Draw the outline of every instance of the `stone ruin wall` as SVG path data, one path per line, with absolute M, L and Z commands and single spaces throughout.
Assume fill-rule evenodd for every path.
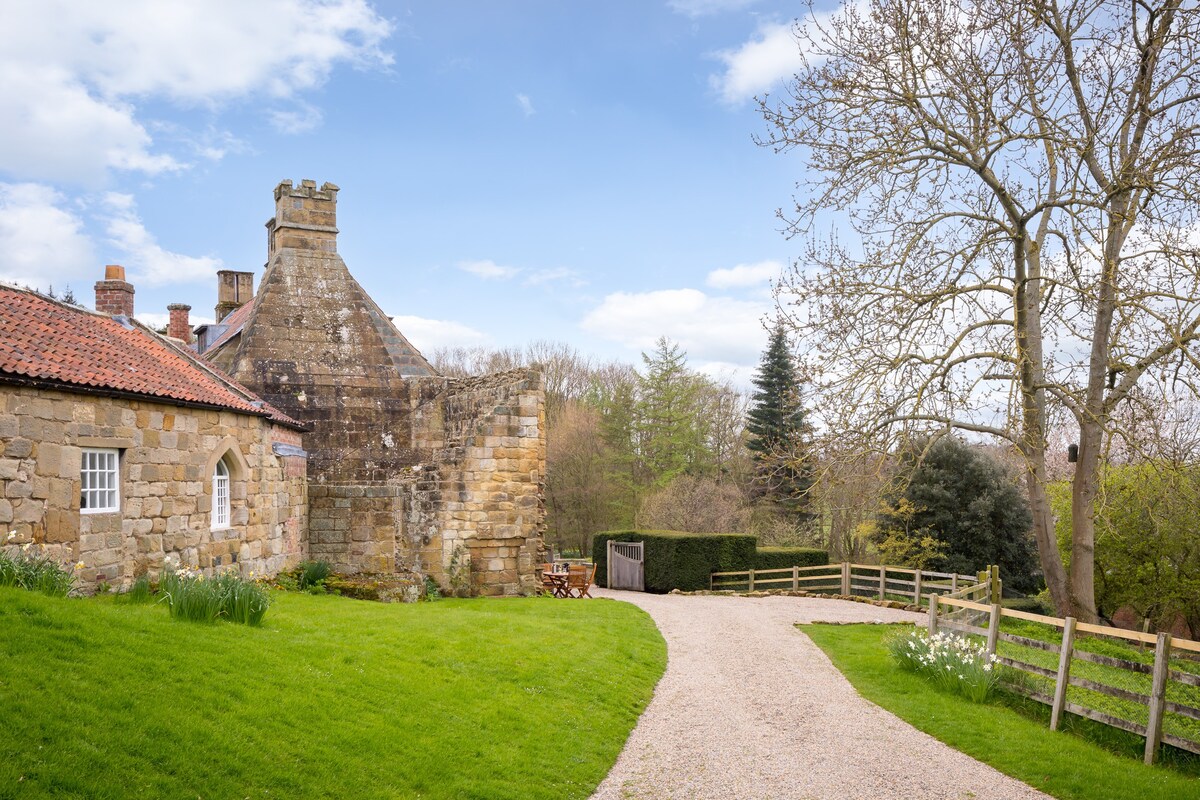
M 536 571 L 543 558 L 545 449 L 544 377 L 538 369 L 522 369 L 479 377 L 460 379 L 417 379 L 416 384 L 445 386 L 434 402 L 423 404 L 414 416 L 414 440 L 418 451 L 429 456 L 412 471 L 405 525 L 414 544 L 419 543 L 419 558 L 423 568 L 447 589 L 458 580 L 455 570 L 468 570 L 473 591 L 487 595 L 529 594 L 541 587 Z
M 63 563 L 83 563 L 77 577 L 81 587 L 90 591 L 102 582 L 121 587 L 143 572 L 157 575 L 165 558 L 210 573 L 236 567 L 245 574 L 272 575 L 303 560 L 307 541 L 307 506 L 304 456 L 277 454 L 276 445 L 285 453 L 299 453 L 300 434 L 253 415 L 45 389 L 0 386 L 0 532 L 15 534 L 8 547 L 24 547 Z M 82 447 L 114 447 L 120 450 L 121 512 L 87 514 L 80 512 L 80 467 Z M 234 447 L 241 458 L 231 456 L 231 527 L 224 530 L 211 530 L 211 476 L 215 461 Z

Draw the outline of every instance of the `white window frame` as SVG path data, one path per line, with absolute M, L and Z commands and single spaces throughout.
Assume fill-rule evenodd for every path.
M 230 528 L 231 509 L 230 496 L 230 472 L 223 458 L 217 461 L 212 478 L 212 497 L 211 530 L 218 530 Z
M 120 450 L 113 448 L 81 448 L 80 483 L 80 514 L 112 513 L 120 511 Z

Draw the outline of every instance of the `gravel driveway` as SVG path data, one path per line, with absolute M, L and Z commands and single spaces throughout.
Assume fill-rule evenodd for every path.
M 594 590 L 595 595 L 628 601 L 649 612 L 668 644 L 668 665 L 651 701 L 614 766 L 592 800 L 756 798 L 767 800 L 834 798 L 876 799 L 951 798 L 1021 799 L 1049 797 L 943 744 L 860 697 L 815 644 L 792 625 L 812 621 L 921 621 L 921 615 L 850 602 L 812 598 L 687 596 Z

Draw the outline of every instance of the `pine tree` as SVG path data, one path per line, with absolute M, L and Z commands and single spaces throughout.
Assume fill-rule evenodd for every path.
M 772 334 L 758 371 L 752 382 L 756 389 L 747 416 L 747 448 L 751 451 L 755 464 L 754 494 L 774 504 L 783 510 L 808 519 L 808 492 L 813 482 L 805 445 L 806 434 L 809 430 L 801 400 L 799 381 L 782 326 L 777 326 Z

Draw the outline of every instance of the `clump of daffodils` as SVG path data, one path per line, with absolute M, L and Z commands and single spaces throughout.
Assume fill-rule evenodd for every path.
M 985 701 L 999 682 L 1000 672 L 997 656 L 988 654 L 983 644 L 952 633 L 938 633 L 931 637 L 924 631 L 919 629 L 905 635 L 892 638 L 888 643 L 891 654 L 901 668 L 923 674 L 939 686 L 962 695 L 975 702 Z

